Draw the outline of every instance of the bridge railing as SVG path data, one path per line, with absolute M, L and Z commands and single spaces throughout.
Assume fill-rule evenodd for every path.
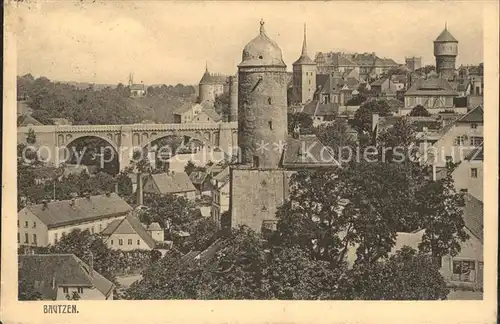
M 185 131 L 206 130 L 229 129 L 237 129 L 237 122 L 225 122 L 223 123 L 179 123 L 157 124 L 137 124 L 115 125 L 52 125 L 28 126 L 18 127 L 18 133 L 27 133 L 31 129 L 37 133 L 41 133 L 54 132 L 58 133 L 63 132 L 108 132 L 131 131 L 131 132 L 138 131 Z

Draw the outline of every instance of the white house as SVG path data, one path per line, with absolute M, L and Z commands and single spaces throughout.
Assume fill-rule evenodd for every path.
M 46 246 L 50 244 L 55 244 L 63 235 L 68 234 L 75 229 L 88 230 L 92 233 L 101 233 L 112 221 L 126 217 L 132 208 L 127 202 L 114 193 L 104 195 L 90 196 L 68 200 L 50 202 L 34 205 L 29 205 L 18 212 L 18 228 L 17 235 L 18 245 L 37 246 Z
M 28 255 L 18 255 L 18 263 L 19 279 L 32 288 L 41 294 L 42 300 L 67 300 L 67 296 L 72 297 L 75 292 L 81 300 L 112 300 L 115 285 L 110 281 L 93 269 L 93 265 L 92 257 L 89 257 L 90 265 L 84 262 L 73 254 L 28 254 Z
M 158 223 L 155 222 L 145 227 L 134 214 L 130 213 L 128 216 L 122 219 L 113 221 L 102 233 L 106 238 L 105 243 L 112 249 L 116 249 L 124 251 L 128 251 L 137 249 L 146 250 L 151 250 L 155 248 L 157 243 L 164 241 L 164 232 Z

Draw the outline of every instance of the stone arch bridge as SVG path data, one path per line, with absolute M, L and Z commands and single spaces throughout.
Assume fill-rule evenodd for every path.
M 80 138 L 87 137 L 101 138 L 109 144 L 118 155 L 118 161 L 121 171 L 129 165 L 134 149 L 147 147 L 156 140 L 170 136 L 187 137 L 199 140 L 211 148 L 218 147 L 229 155 L 233 153 L 233 148 L 237 147 L 237 122 L 228 122 L 226 123 L 194 123 L 172 124 L 141 124 L 119 125 L 50 125 L 17 127 L 17 143 L 26 143 L 28 133 L 31 129 L 35 132 L 37 140 L 36 145 L 40 149 L 40 154 L 48 163 L 57 167 L 62 162 L 61 151 L 74 141 Z

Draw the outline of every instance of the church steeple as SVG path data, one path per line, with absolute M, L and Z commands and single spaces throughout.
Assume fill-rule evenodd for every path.
M 307 48 L 306 31 L 306 25 L 304 22 L 304 35 L 303 39 L 302 54 L 300 55 L 304 56 L 307 56 Z

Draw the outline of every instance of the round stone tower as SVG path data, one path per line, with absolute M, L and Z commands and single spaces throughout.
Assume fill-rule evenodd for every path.
M 445 79 L 450 80 L 454 78 L 456 74 L 456 70 L 455 66 L 456 58 L 458 54 L 458 42 L 451 34 L 447 29 L 447 27 L 445 24 L 445 28 L 434 42 L 434 55 L 436 59 L 436 71 L 438 75 Z
M 279 168 L 283 149 L 287 136 L 287 74 L 280 47 L 265 34 L 264 21 L 260 21 L 260 34 L 246 45 L 242 54 L 242 60 L 238 67 L 238 143 L 241 151 L 240 158 L 240 163 L 252 165 L 256 168 Z

